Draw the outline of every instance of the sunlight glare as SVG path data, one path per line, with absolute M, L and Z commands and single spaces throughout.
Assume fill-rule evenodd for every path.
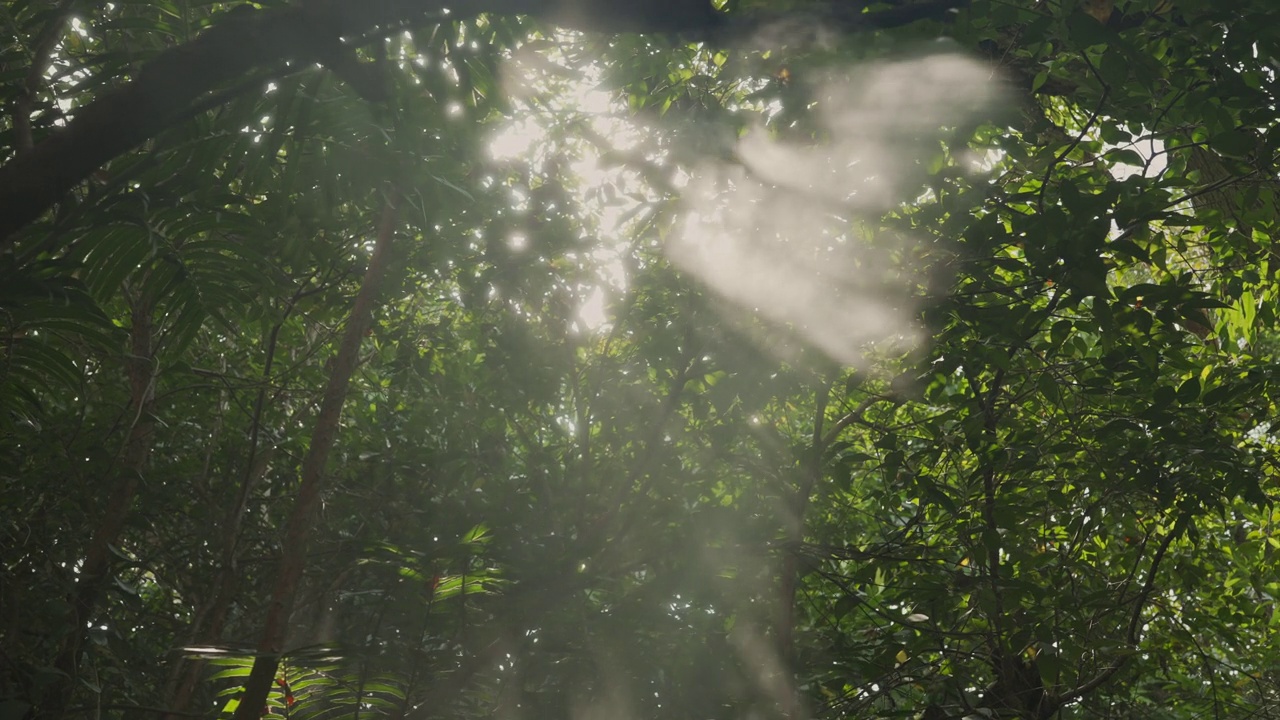
M 607 325 L 609 317 L 606 307 L 606 297 L 603 288 L 597 286 L 590 293 L 579 309 L 577 315 L 577 322 L 574 327 L 578 332 L 589 333 L 603 328 Z
M 630 227 L 642 213 L 641 182 L 635 171 L 605 161 L 606 153 L 631 150 L 640 145 L 643 134 L 621 114 L 613 94 L 602 89 L 603 69 L 595 64 L 574 64 L 553 49 L 522 49 L 514 52 L 502 77 L 516 111 L 488 140 L 488 155 L 498 165 L 527 168 L 523 171 L 547 181 L 562 180 L 573 202 L 563 210 L 577 215 L 593 245 L 583 254 L 597 282 L 577 287 L 579 308 L 572 326 L 576 332 L 590 333 L 608 329 L 608 297 L 612 292 L 625 290 L 627 273 L 623 262 Z M 527 211 L 529 197 L 518 176 L 510 180 L 513 210 Z M 522 232 L 507 239 L 513 250 L 523 250 L 532 241 Z M 567 177 L 553 177 L 556 167 Z
M 494 134 L 489 143 L 489 155 L 494 160 L 503 162 L 531 156 L 535 148 L 547 141 L 547 130 L 531 118 L 527 117 L 511 124 L 501 132 Z

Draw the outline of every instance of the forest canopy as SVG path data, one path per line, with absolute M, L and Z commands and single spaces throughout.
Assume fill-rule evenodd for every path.
M 1280 149 L 1280 6 L 1272 0 L 656 0 L 313 0 L 257 2 L 6 0 L 0 97 L 0 720 L 95 718 L 644 718 L 649 719 L 1280 718 L 1277 436 L 1277 153 Z

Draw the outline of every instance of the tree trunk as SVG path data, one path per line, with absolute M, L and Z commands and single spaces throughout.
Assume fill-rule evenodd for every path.
M 254 664 L 234 716 L 234 720 L 256 720 L 260 717 L 278 668 L 297 591 L 305 567 L 308 543 L 325 484 L 324 470 L 337 436 L 343 406 L 365 333 L 369 325 L 389 256 L 396 223 L 397 193 L 393 190 L 386 200 L 372 256 L 353 306 L 343 338 L 325 389 L 309 448 L 303 460 L 298 495 L 287 523 L 276 580 Z

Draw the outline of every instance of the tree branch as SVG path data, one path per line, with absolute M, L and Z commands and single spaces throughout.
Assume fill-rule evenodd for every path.
M 655 32 L 682 33 L 726 43 L 756 36 L 762 26 L 777 19 L 760 16 L 733 17 L 711 10 L 710 3 L 693 0 L 462 0 L 445 6 L 445 0 L 312 0 L 301 4 L 264 10 L 239 6 L 191 42 L 169 49 L 142 66 L 134 82 L 74 110 L 68 125 L 0 167 L 0 253 L 10 248 L 16 232 L 39 218 L 100 167 L 185 119 L 193 106 L 255 70 L 280 67 L 287 61 L 327 63 L 363 95 L 376 97 L 379 89 L 349 53 L 351 46 L 421 23 L 462 20 L 483 13 L 528 15 L 569 28 L 605 32 Z M 967 0 L 934 0 L 906 3 L 875 13 L 838 12 L 842 4 L 834 0 L 820 16 L 830 15 L 833 27 L 847 31 L 885 29 L 928 19 L 940 19 Z
M 294 606 L 298 585 L 304 572 L 309 540 L 321 502 L 328 457 L 337 439 L 342 411 L 366 330 L 371 324 L 385 270 L 390 261 L 390 249 L 396 228 L 399 188 L 391 190 L 386 200 L 377 232 L 376 243 L 353 307 L 325 389 L 308 451 L 303 459 L 297 496 L 286 525 L 274 587 L 256 657 L 235 715 L 235 720 L 258 720 L 276 674 L 286 638 L 288 622 Z
M 1131 646 L 1136 646 L 1139 639 L 1139 631 L 1141 614 L 1155 587 L 1155 579 L 1162 561 L 1173 541 L 1182 535 L 1189 523 L 1191 517 L 1185 513 L 1176 521 L 1174 526 L 1163 540 L 1153 556 L 1151 566 L 1141 589 L 1134 601 L 1134 606 L 1126 632 L 1126 642 Z M 1080 685 L 1060 696 L 1058 708 L 1086 695 L 1107 682 L 1126 665 L 1133 652 L 1115 658 L 1114 662 Z

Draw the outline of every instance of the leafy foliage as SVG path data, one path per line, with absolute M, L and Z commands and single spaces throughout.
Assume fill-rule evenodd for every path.
M 654 33 L 609 35 L 563 31 L 535 17 L 489 14 L 381 30 L 352 44 L 352 58 L 387 85 L 390 100 L 375 103 L 349 72 L 309 63 L 257 68 L 200 100 L 153 138 L 110 161 L 11 242 L 0 270 L 0 717 L 234 716 L 258 661 L 278 662 L 262 717 L 850 717 L 1184 718 L 1278 716 L 1276 415 L 1276 98 L 1280 11 L 1271 1 L 970 2 L 956 13 L 881 30 L 833 34 L 830 6 L 771 1 L 726 3 L 725 18 L 774 18 L 774 32 L 746 43 Z M 249 12 L 239 3 L 11 3 L 1 16 L 15 42 L 2 53 L 0 143 L 8 163 L 59 137 L 89 103 L 135 81 L 143 63 Z M 334 438 L 324 439 L 316 421 L 391 192 L 400 196 L 392 258 Z M 934 112 L 924 65 L 877 92 L 868 78 L 939 43 L 984 61 L 1003 86 L 975 117 Z M 277 578 L 309 452 L 332 440 L 301 582 L 281 590 Z M 769 240 L 729 239 L 717 273 L 680 258 L 694 220 Z M 847 194 L 827 193 L 848 148 L 889 161 Z M 291 604 L 283 650 L 262 649 L 263 623 L 285 591 Z M 847 357 L 847 335 L 891 309 L 891 329 Z M 865 95 L 832 126 L 835 77 Z M 758 164 L 762 145 L 801 169 Z M 762 246 L 773 274 L 749 275 Z M 750 293 L 725 292 L 726 274 Z

